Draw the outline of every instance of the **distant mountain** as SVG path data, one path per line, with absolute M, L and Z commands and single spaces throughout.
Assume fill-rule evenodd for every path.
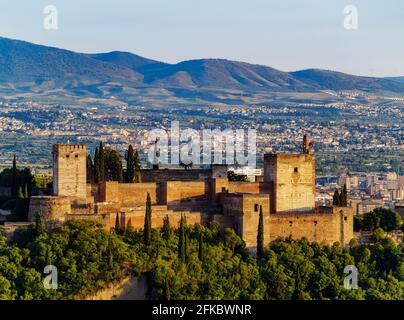
M 269 67 L 221 59 L 201 59 L 181 62 L 175 65 L 153 66 L 136 70 L 143 74 L 145 83 L 160 86 L 170 86 L 174 84 L 179 86 L 196 88 L 200 87 L 205 88 L 237 89 L 250 90 L 293 90 L 310 90 L 309 86 L 287 73 Z
M 400 77 L 390 77 L 386 78 L 386 79 L 402 83 L 404 83 L 404 76 Z
M 110 63 L 133 70 L 136 70 L 140 68 L 153 65 L 154 66 L 162 66 L 166 65 L 165 63 L 149 59 L 127 52 L 114 51 L 108 53 L 90 54 L 86 56 L 93 58 L 97 60 Z
M 97 60 L 92 58 L 87 55 L 66 50 L 38 45 L 22 41 L 0 38 L 0 81 L 12 82 L 25 81 L 39 81 L 67 79 L 96 79 L 104 81 L 122 79 L 129 81 L 141 82 L 143 77 L 131 69 L 118 65 Z
M 315 88 L 320 89 L 343 90 L 349 90 L 376 91 L 380 91 L 403 92 L 403 85 L 391 80 L 383 78 L 379 78 L 356 76 L 351 75 L 339 72 L 315 69 L 308 69 L 291 73 L 295 78 Z
M 228 92 L 238 91 L 247 93 L 272 92 L 317 92 L 321 90 L 360 90 L 368 92 L 388 92 L 404 94 L 404 78 L 390 79 L 355 76 L 333 71 L 313 69 L 291 72 L 284 72 L 270 67 L 221 59 L 205 59 L 185 61 L 175 64 L 170 64 L 145 58 L 131 53 L 115 51 L 107 53 L 85 54 L 0 37 L 0 91 L 12 94 L 15 89 L 19 94 L 29 92 L 37 94 L 47 90 L 52 90 L 52 94 L 62 88 L 65 95 L 74 95 L 94 97 L 105 97 L 135 94 L 139 88 L 167 89 L 173 94 L 184 98 L 200 96 L 203 91 L 203 97 L 210 96 L 209 90 L 224 90 Z M 166 94 L 162 91 L 157 91 L 161 94 Z

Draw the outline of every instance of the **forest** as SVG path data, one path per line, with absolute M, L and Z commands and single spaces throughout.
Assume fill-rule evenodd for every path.
M 40 215 L 32 226 L 18 231 L 11 242 L 0 235 L 0 299 L 53 299 L 80 299 L 103 288 L 108 284 L 118 282 L 126 276 L 147 276 L 149 299 L 181 300 L 185 299 L 274 300 L 396 300 L 404 299 L 404 250 L 402 245 L 397 245 L 379 228 L 374 231 L 371 243 L 362 246 L 353 240 L 347 249 L 336 243 L 330 247 L 310 242 L 305 239 L 298 240 L 286 239 L 263 248 L 259 255 L 251 254 L 240 237 L 231 228 L 221 231 L 218 225 L 213 223 L 206 227 L 199 225 L 188 225 L 184 216 L 178 228 L 173 228 L 167 216 L 161 229 L 151 229 L 150 218 L 152 212 L 145 214 L 145 232 L 120 228 L 118 219 L 114 231 L 108 232 L 99 224 L 89 221 L 70 221 L 62 226 L 47 229 Z M 55 265 L 58 271 L 58 290 L 45 289 L 43 283 L 44 276 L 43 271 L 46 265 Z M 349 290 L 344 287 L 344 267 L 354 265 L 358 270 L 358 288 Z

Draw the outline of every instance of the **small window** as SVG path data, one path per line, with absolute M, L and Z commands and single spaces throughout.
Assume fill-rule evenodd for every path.
M 298 173 L 298 168 L 296 166 L 294 169 L 295 174 L 296 173 Z
M 344 220 L 345 221 L 347 221 L 347 217 L 345 215 Z
M 75 158 L 78 158 L 78 155 L 76 153 Z
M 315 227 L 318 223 L 318 221 L 314 221 L 314 222 Z
M 292 228 L 293 222 L 294 221 L 289 221 L 290 228 L 291 226 Z
M 257 212 L 259 211 L 259 206 L 260 205 L 256 204 L 254 206 L 254 211 Z
M 67 153 L 66 158 L 69 158 L 71 156 L 68 154 Z

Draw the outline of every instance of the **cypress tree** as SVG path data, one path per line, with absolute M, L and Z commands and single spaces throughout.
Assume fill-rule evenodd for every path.
M 139 170 L 141 169 L 141 165 L 139 157 L 138 151 L 136 148 L 134 151 L 134 159 L 133 161 L 135 170 Z
M 341 206 L 342 206 L 346 207 L 347 205 L 347 187 L 345 183 L 344 186 L 341 193 L 342 193 L 342 199 Z
M 146 245 L 150 245 L 151 243 L 151 200 L 150 195 L 151 194 L 147 193 L 146 210 L 145 214 L 144 227 L 143 235 L 144 239 L 144 244 Z
M 92 182 L 94 181 L 94 167 L 92 159 L 90 153 L 89 155 L 88 153 L 86 162 L 87 174 L 87 182 L 91 183 Z
M 163 226 L 161 230 L 162 232 L 163 239 L 167 241 L 171 238 L 172 232 L 172 228 L 171 228 L 168 215 L 166 215 L 163 219 Z
M 98 166 L 99 178 L 99 182 L 104 182 L 105 180 L 105 155 L 103 143 L 101 140 L 99 147 L 98 154 Z
M 135 169 L 134 156 L 135 158 L 134 150 L 132 146 L 133 145 L 129 145 L 128 149 L 126 153 L 127 168 L 126 173 L 126 181 L 130 183 L 131 183 L 134 181 L 135 173 Z
M 112 271 L 113 265 L 113 249 L 111 244 L 111 240 L 109 236 L 108 241 L 108 247 L 107 251 L 108 261 L 108 266 Z
M 339 194 L 338 189 L 336 189 L 333 196 L 333 204 L 334 206 L 338 206 L 339 202 Z
M 257 236 L 257 259 L 262 259 L 264 256 L 264 228 L 263 215 L 262 206 L 260 206 L 259 216 L 259 220 Z
M 182 214 L 181 217 L 179 230 L 179 234 L 178 251 L 178 257 L 181 261 L 185 261 L 186 256 L 185 253 L 185 231 L 184 218 Z
M 17 185 L 18 187 L 17 178 L 18 173 L 17 170 L 16 161 L 16 157 L 15 153 L 13 158 L 12 175 L 12 188 L 11 192 L 12 194 L 12 198 L 16 198 L 17 194 Z
M 46 231 L 46 229 L 42 213 L 41 211 L 40 211 L 36 213 L 35 222 L 35 230 L 36 236 L 38 236 L 42 234 Z
M 199 237 L 199 242 L 198 253 L 198 257 L 200 261 L 203 261 L 203 234 L 204 233 L 200 232 Z
M 118 232 L 120 229 L 120 223 L 119 214 L 117 211 L 116 215 L 115 228 L 115 232 Z
M 342 189 L 339 193 L 338 202 L 338 206 L 341 206 L 339 207 L 343 206 L 344 201 L 344 197 Z
M 97 183 L 99 183 L 100 178 L 99 167 L 99 154 L 98 147 L 96 147 L 94 157 L 93 172 L 94 170 L 94 181 Z
M 188 245 L 189 239 L 187 230 L 185 228 L 185 236 L 184 245 L 185 257 L 185 261 L 188 262 L 189 256 L 189 252 Z
M 118 182 L 123 182 L 123 172 L 122 161 L 119 159 L 117 159 L 117 178 Z

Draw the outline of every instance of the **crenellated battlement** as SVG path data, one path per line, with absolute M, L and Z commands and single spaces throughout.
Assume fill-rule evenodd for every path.
M 81 151 L 85 152 L 86 150 L 86 146 L 83 144 L 57 144 L 53 145 L 53 152 L 61 152 L 68 151 L 66 152 L 77 151 Z

